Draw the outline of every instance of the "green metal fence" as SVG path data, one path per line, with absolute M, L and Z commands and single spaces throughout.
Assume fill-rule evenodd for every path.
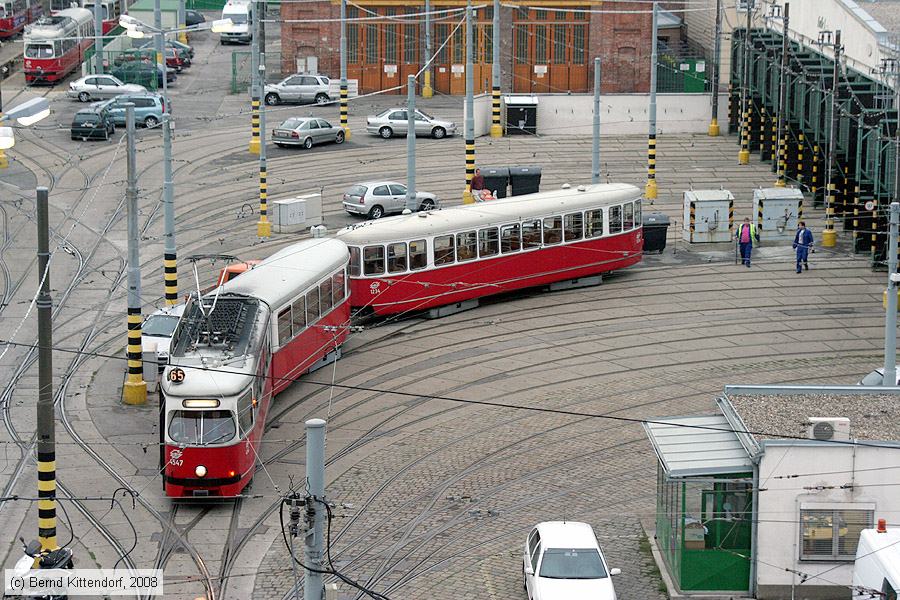
M 708 67 L 706 60 L 700 56 L 675 56 L 664 54 L 659 57 L 657 64 L 657 91 L 661 93 L 703 93 L 707 91 L 708 85 L 707 81 Z
M 231 84 L 230 88 L 232 94 L 242 93 L 249 89 L 251 74 L 251 50 L 232 50 Z M 267 82 L 278 81 L 282 78 L 281 52 L 266 52 L 266 78 Z

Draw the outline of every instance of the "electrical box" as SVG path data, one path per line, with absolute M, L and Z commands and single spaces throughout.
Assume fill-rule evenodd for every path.
M 683 240 L 693 243 L 730 242 L 733 236 L 734 220 L 734 196 L 729 190 L 691 190 L 683 193 Z
M 803 195 L 800 190 L 792 187 L 773 187 L 754 189 L 753 202 L 753 220 L 761 240 L 793 240 L 797 230 L 798 222 L 802 220 L 803 204 Z
M 275 200 L 271 202 L 271 211 L 272 222 L 277 228 L 278 233 L 284 230 L 298 231 L 303 228 L 322 224 L 322 193 L 316 192 L 290 198 Z
M 806 420 L 808 425 L 807 434 L 809 439 L 824 441 L 848 441 L 850 438 L 850 422 L 849 418 L 841 417 L 811 417 Z

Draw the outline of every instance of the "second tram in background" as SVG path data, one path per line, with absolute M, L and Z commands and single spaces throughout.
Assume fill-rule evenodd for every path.
M 102 31 L 104 35 L 119 25 L 120 8 L 120 4 L 118 0 L 99 0 L 101 13 Z M 81 0 L 81 6 L 93 14 L 94 4 L 94 0 Z
M 40 18 L 43 14 L 43 8 L 39 0 L 9 0 L 4 2 L 0 2 L 0 39 L 7 39 L 14 36 L 23 30 L 25 26 Z
M 160 459 L 167 496 L 238 496 L 253 477 L 272 397 L 309 370 L 338 359 L 349 321 L 347 275 L 348 254 L 345 244 L 330 238 L 312 238 L 285 248 L 222 286 L 189 303 L 173 337 L 169 359 L 160 387 Z
M 94 26 L 92 13 L 84 8 L 70 8 L 60 11 L 52 16 L 45 16 L 26 28 L 24 35 L 24 50 L 23 67 L 26 83 L 46 82 L 53 83 L 64 78 L 83 62 L 85 51 L 93 45 Z
M 371 221 L 341 230 L 336 236 L 350 247 L 351 305 L 382 315 L 419 311 L 459 303 L 462 309 L 474 306 L 478 298 L 524 288 L 566 282 L 572 286 L 599 283 L 598 275 L 637 264 L 642 258 L 641 191 L 626 183 L 589 185 Z

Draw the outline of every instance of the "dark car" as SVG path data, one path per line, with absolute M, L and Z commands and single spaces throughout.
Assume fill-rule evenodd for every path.
M 153 88 L 157 89 L 162 88 L 163 84 L 161 67 L 153 63 L 147 63 L 139 61 L 132 62 L 127 62 L 113 68 L 110 73 L 111 74 L 124 82 L 141 84 L 149 89 Z M 176 79 L 176 72 L 172 69 L 167 69 L 167 82 L 171 83 Z
M 194 10 L 186 10 L 185 13 L 186 20 L 185 24 L 189 27 L 194 26 L 201 24 L 205 22 L 205 18 L 203 14 L 198 11 Z
M 156 63 L 156 53 L 154 47 L 144 47 L 128 49 L 123 51 L 115 57 L 114 64 L 117 65 L 138 61 L 146 63 Z M 190 57 L 186 57 L 179 49 L 168 45 L 163 52 L 167 67 L 174 69 L 179 72 L 190 64 Z
M 194 53 L 193 49 L 190 45 L 181 43 L 176 40 L 166 40 L 166 48 L 175 51 L 177 56 L 182 62 L 182 67 L 190 67 Z M 139 44 L 135 45 L 136 49 L 145 50 L 149 50 L 154 53 L 151 62 L 155 61 L 155 42 L 152 40 L 136 40 Z M 168 66 L 175 66 L 170 63 L 167 57 L 167 62 Z
M 71 127 L 71 136 L 73 140 L 81 139 L 85 141 L 89 139 L 99 139 L 108 140 L 115 133 L 115 126 L 110 113 L 105 107 L 99 106 L 79 110 L 74 116 Z

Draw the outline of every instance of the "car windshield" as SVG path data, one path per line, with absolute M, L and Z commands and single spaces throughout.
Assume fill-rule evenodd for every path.
M 387 109 L 377 114 L 376 117 L 383 117 L 398 109 Z
M 224 443 L 232 439 L 236 432 L 234 419 L 232 413 L 226 410 L 189 411 L 185 410 L 173 411 L 168 430 L 169 436 L 174 442 L 179 443 L 196 445 Z
M 232 20 L 232 24 L 236 25 L 247 24 L 248 20 L 246 14 L 240 13 L 226 13 L 222 17 Z
M 543 555 L 540 571 L 540 577 L 555 579 L 596 579 L 608 577 L 597 549 L 566 549 L 548 548 Z
M 347 194 L 351 196 L 360 196 L 360 197 L 364 196 L 367 190 L 366 186 L 358 185 L 354 185 L 348 189 Z
M 180 319 L 176 316 L 168 315 L 151 315 L 145 321 L 142 327 L 142 334 L 147 336 L 170 337 L 177 326 Z
M 330 81 L 328 77 L 320 76 L 321 83 L 326 84 L 326 85 L 330 83 Z
M 76 114 L 74 118 L 74 123 L 79 124 L 95 124 L 99 121 L 99 117 L 95 114 Z
M 25 58 L 39 59 L 44 58 L 49 58 L 53 57 L 53 47 L 49 44 L 27 44 L 25 50 Z
M 434 120 L 434 117 L 431 115 L 421 110 L 418 110 L 417 108 L 417 112 L 423 116 L 430 120 Z
M 295 129 L 304 123 L 304 119 L 295 118 L 291 118 L 284 121 L 280 126 L 280 128 L 287 129 Z

